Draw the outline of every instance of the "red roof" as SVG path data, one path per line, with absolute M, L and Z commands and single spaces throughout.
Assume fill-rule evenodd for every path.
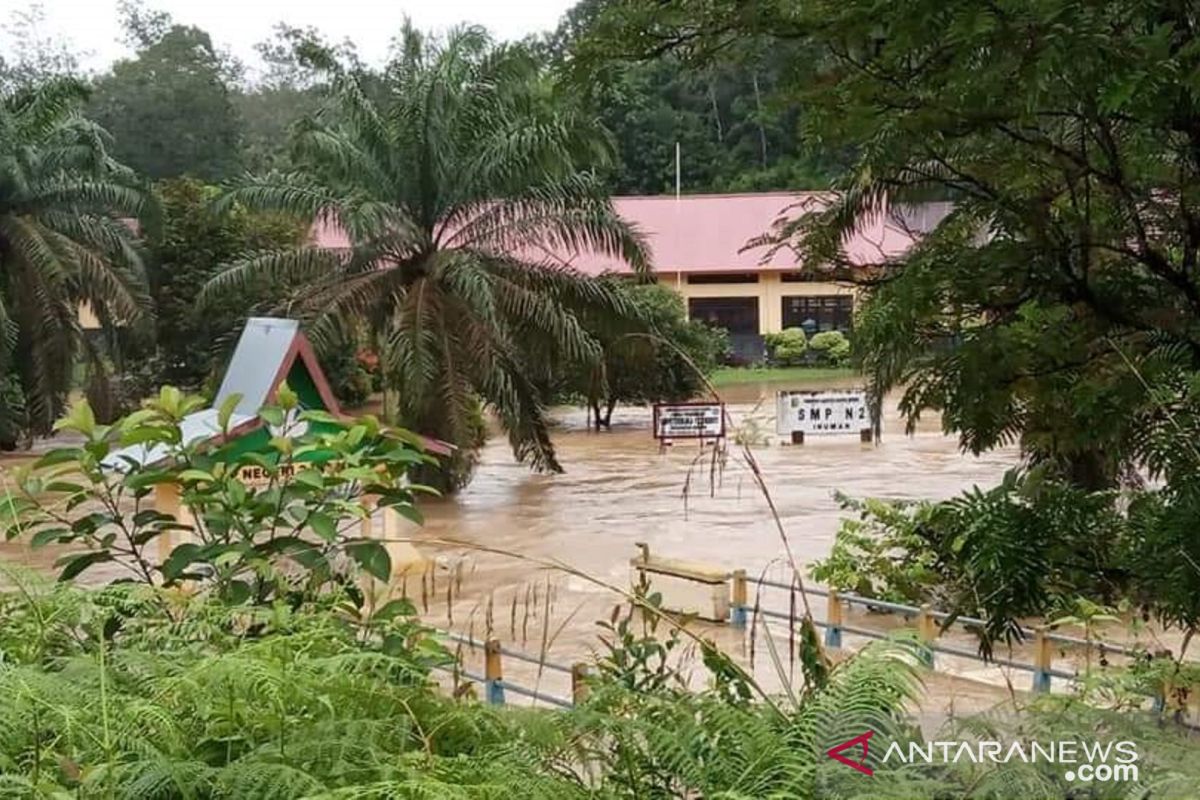
M 632 196 L 612 198 L 617 212 L 642 232 L 649 243 L 653 268 L 663 272 L 713 272 L 766 270 L 795 270 L 803 265 L 802 254 L 782 247 L 768 257 L 769 247 L 742 250 L 748 242 L 770 231 L 775 225 L 825 208 L 836 196 L 828 192 L 769 192 L 749 194 L 714 194 L 674 196 Z M 913 231 L 889 214 L 882 212 L 862 226 L 845 244 L 844 251 L 851 262 L 859 265 L 876 264 L 903 253 L 913 242 Z M 560 254 L 562 261 L 586 273 L 629 272 L 628 264 L 592 252 Z M 335 224 L 325 220 L 314 225 L 314 244 L 340 250 L 349 246 L 347 235 Z

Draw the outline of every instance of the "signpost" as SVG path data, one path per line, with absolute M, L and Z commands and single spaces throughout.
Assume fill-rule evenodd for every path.
M 809 391 L 785 391 L 778 392 L 776 426 L 777 434 L 790 435 L 793 444 L 802 444 L 806 435 L 859 434 L 861 441 L 870 442 L 873 434 L 873 420 L 868 406 L 866 392 L 861 390 Z
M 677 403 L 675 404 L 656 404 L 653 409 L 653 428 L 655 438 L 662 440 L 669 439 L 717 439 L 725 436 L 725 422 L 724 403 Z

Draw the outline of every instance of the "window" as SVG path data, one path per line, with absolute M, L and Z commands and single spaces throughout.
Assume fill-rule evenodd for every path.
M 724 328 L 731 334 L 759 334 L 759 314 L 757 297 L 727 297 L 725 298 L 690 298 L 688 302 L 689 317 L 706 323 L 714 327 Z
M 810 267 L 800 271 L 790 271 L 780 273 L 780 280 L 784 283 L 830 282 L 851 281 L 853 272 L 845 267 L 822 267 L 816 268 Z
M 782 323 L 784 328 L 801 328 L 809 335 L 820 332 L 834 330 L 847 332 L 851 329 L 853 320 L 853 297 L 849 295 L 835 296 L 785 296 L 782 300 Z
M 799 272 L 785 272 L 781 273 L 780 278 L 781 282 L 787 283 L 802 282 L 829 281 L 829 277 L 825 274 L 812 269 Z
M 758 273 L 728 273 L 706 274 L 689 274 L 686 281 L 690 284 L 744 284 L 757 283 L 759 279 Z
M 689 298 L 688 305 L 689 317 L 715 327 L 723 328 L 729 333 L 730 359 L 735 363 L 748 363 L 761 359 L 763 355 L 763 340 L 759 332 L 759 309 L 757 297 L 719 297 L 715 298 Z

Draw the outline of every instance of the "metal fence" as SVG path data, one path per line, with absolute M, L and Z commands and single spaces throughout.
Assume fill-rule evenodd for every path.
M 842 647 L 842 633 L 874 639 L 886 639 L 888 632 L 849 625 L 844 622 L 844 607 L 861 606 L 868 609 L 899 614 L 913 620 L 919 637 L 928 651 L 1030 673 L 1032 677 L 1032 690 L 1036 692 L 1050 691 L 1052 678 L 1074 680 L 1078 675 L 1052 667 L 1053 644 L 1098 648 L 1105 652 L 1129 656 L 1138 656 L 1138 651 L 1124 646 L 1057 633 L 1044 626 L 1017 628 L 1021 635 L 1033 643 L 1033 663 L 998 656 L 984 657 L 978 652 L 937 642 L 944 625 L 957 625 L 967 629 L 984 627 L 987 620 L 934 609 L 928 605 L 916 606 L 888 601 L 805 584 L 804 593 L 827 598 L 826 620 L 814 620 L 815 624 L 825 631 L 825 646 L 836 649 Z M 744 626 L 752 609 L 747 603 L 748 580 L 744 571 L 731 572 L 733 603 L 731 610 L 731 623 Z M 753 586 L 777 589 L 791 593 L 799 590 L 797 585 L 760 578 L 752 582 Z M 759 607 L 756 612 L 764 617 L 795 622 L 795 616 Z
M 1139 655 L 1139 651 L 1120 645 L 1057 633 L 1044 626 L 1017 628 L 1032 643 L 1033 661 L 1029 662 L 994 655 L 985 659 L 980 653 L 939 641 L 940 635 L 947 626 L 960 626 L 968 630 L 986 625 L 985 620 L 934 609 L 928 605 L 916 606 L 806 585 L 805 593 L 827 599 L 826 619 L 814 619 L 813 623 L 824 632 L 824 643 L 830 649 L 841 649 L 843 634 L 878 640 L 889 638 L 892 632 L 848 624 L 844 617 L 844 609 L 856 606 L 901 615 L 914 622 L 917 634 L 930 655 L 930 666 L 935 664 L 934 653 L 1030 673 L 1033 692 L 1050 691 L 1052 679 L 1075 680 L 1078 674 L 1052 667 L 1053 644 L 1097 648 L 1105 652 L 1131 657 Z M 482 640 L 453 631 L 434 630 L 440 637 L 481 652 L 483 659 L 483 673 L 464 668 L 461 652 L 455 665 L 438 669 L 483 685 L 488 704 L 503 705 L 511 693 L 561 708 L 569 708 L 586 696 L 588 665 L 582 662 L 567 664 L 505 646 L 495 637 Z M 749 603 L 749 586 L 779 590 L 790 593 L 800 591 L 797 585 L 762 578 L 750 581 L 743 569 L 729 573 L 731 599 L 728 623 L 744 629 L 753 614 L 793 625 L 800 621 L 796 615 Z M 570 677 L 571 697 L 565 698 L 503 678 L 505 658 L 537 666 L 539 671 L 556 672 Z
M 561 708 L 570 708 L 586 695 L 586 678 L 589 667 L 583 663 L 568 665 L 537 655 L 506 647 L 496 638 L 481 640 L 452 631 L 434 629 L 436 634 L 446 639 L 481 651 L 484 661 L 482 674 L 463 668 L 460 655 L 454 666 L 440 667 L 441 671 L 468 678 L 484 687 L 486 702 L 495 705 L 505 705 L 507 691 L 512 693 Z M 535 687 L 524 686 L 504 678 L 504 661 L 505 657 L 538 666 L 539 671 L 546 670 L 569 675 L 571 680 L 571 695 L 569 699 L 546 693 Z

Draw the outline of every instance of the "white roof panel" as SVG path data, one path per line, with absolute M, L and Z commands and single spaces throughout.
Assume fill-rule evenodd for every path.
M 103 465 L 108 468 L 122 471 L 127 468 L 130 459 L 141 465 L 153 464 L 167 457 L 167 448 L 160 444 L 151 445 L 139 444 L 111 452 L 104 460 Z M 182 441 L 186 444 L 209 440 L 221 434 L 218 422 L 218 411 L 215 407 L 188 414 L 181 422 Z M 231 429 L 255 419 L 257 414 L 235 414 L 230 419 L 229 425 Z
M 299 324 L 297 320 L 262 317 L 248 318 L 213 404 L 218 409 L 227 397 L 238 392 L 242 397 L 235 409 L 236 413 L 254 415 L 266 403 L 275 379 L 299 332 Z

